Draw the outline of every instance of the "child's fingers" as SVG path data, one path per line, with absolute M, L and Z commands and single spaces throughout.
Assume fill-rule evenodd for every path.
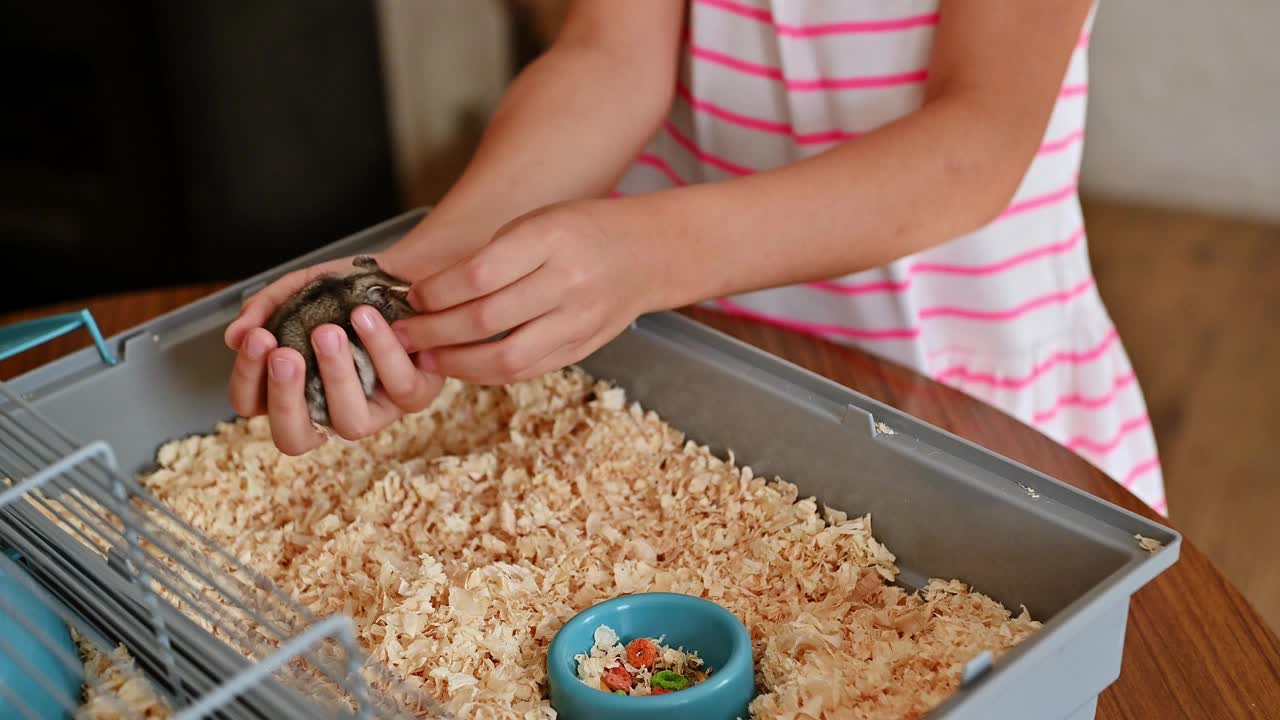
M 372 423 L 368 403 L 356 369 L 348 337 L 343 329 L 334 324 L 324 324 L 315 329 L 312 334 L 312 342 L 328 408 L 329 421 L 335 432 L 345 439 L 355 440 L 370 434 L 375 430 Z
M 369 306 L 361 306 L 352 313 L 352 323 L 371 359 L 377 372 L 380 383 L 387 397 L 403 412 L 416 412 L 425 408 L 437 394 L 443 381 L 438 377 L 429 377 L 419 370 L 381 314 Z
M 305 362 L 298 352 L 290 348 L 278 348 L 267 356 L 268 377 L 267 384 L 267 407 L 274 444 L 286 455 L 300 455 L 323 444 L 324 438 L 314 429 L 308 411 L 303 389 L 305 380 Z
M 231 349 L 239 348 L 245 333 L 252 328 L 261 327 L 269 318 L 272 312 L 293 292 L 310 280 L 312 267 L 287 274 L 245 300 L 237 318 L 230 323 L 224 333 L 224 340 Z
M 245 334 L 252 328 L 261 327 L 269 316 L 269 310 L 265 306 L 265 301 L 247 303 L 242 307 L 241 314 L 227 326 L 224 332 L 224 342 L 229 349 L 236 350 L 242 345 Z
M 537 269 L 546 260 L 545 253 L 537 252 L 533 244 L 510 241 L 506 238 L 493 242 L 471 257 L 441 272 L 414 283 L 410 292 L 411 302 L 419 312 L 439 312 L 492 293 L 514 283 Z
M 512 382 L 560 347 L 577 342 L 572 330 L 575 320 L 566 313 L 554 311 L 519 327 L 500 341 L 457 347 L 440 348 L 432 351 L 434 362 L 442 375 L 476 384 L 500 385 Z
M 377 389 L 368 402 L 371 426 L 366 436 L 377 432 L 398 419 L 408 412 L 418 412 L 403 409 L 386 394 L 385 390 Z M 431 394 L 432 400 L 443 384 L 443 378 L 436 378 L 437 382 L 429 384 L 436 388 Z M 428 399 L 418 410 L 423 409 L 431 403 Z
M 437 313 L 428 313 L 397 322 L 395 328 L 405 341 L 405 350 L 415 352 L 487 340 L 552 311 L 559 304 L 564 284 L 544 266 L 496 292 Z
M 567 345 L 551 353 L 547 356 L 512 376 L 511 382 L 519 382 L 534 379 L 553 371 L 558 370 L 578 362 L 596 350 L 611 338 L 610 334 L 602 332 L 584 341 Z
M 224 333 L 224 341 L 233 351 L 239 348 L 245 333 L 250 329 L 263 326 L 270 317 L 272 312 L 295 292 L 311 281 L 323 274 L 337 271 L 350 266 L 350 258 L 343 258 L 287 273 L 248 298 L 242 305 L 239 316 L 229 324 Z
M 236 358 L 228 390 L 230 403 L 237 414 L 244 417 L 250 417 L 261 414 L 265 411 L 266 355 L 277 346 L 275 339 L 268 331 L 257 328 L 249 331 L 246 335 Z

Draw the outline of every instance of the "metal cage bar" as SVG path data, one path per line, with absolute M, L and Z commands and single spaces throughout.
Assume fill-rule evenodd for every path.
M 26 571 L 10 563 L 27 585 L 41 586 L 41 597 L 69 625 L 103 649 L 109 641 L 123 643 L 183 720 L 215 713 L 229 717 L 274 717 L 266 707 L 290 707 L 306 718 L 326 716 L 315 701 L 323 700 L 341 716 L 381 717 L 452 717 L 434 701 L 398 682 L 388 668 L 368 665 L 360 652 L 351 619 L 341 615 L 318 618 L 224 548 L 206 537 L 118 469 L 111 448 L 101 441 L 80 445 L 5 384 L 0 382 L 0 539 L 23 554 Z M 222 641 L 227 641 L 243 663 L 207 656 Z M 370 676 L 388 691 L 371 693 Z M 292 685 L 305 685 L 305 693 L 291 691 Z

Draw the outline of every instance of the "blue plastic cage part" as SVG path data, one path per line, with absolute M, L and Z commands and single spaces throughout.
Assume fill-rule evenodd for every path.
M 87 329 L 103 361 L 109 365 L 115 365 L 117 361 L 107 345 L 90 311 L 85 308 L 77 312 L 53 315 L 19 323 L 0 328 L 0 360 L 6 359 L 73 331 L 82 326 Z

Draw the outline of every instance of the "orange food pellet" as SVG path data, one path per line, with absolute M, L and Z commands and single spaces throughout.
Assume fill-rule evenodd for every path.
M 627 645 L 626 649 L 627 657 L 627 661 L 631 666 L 641 668 L 652 668 L 657 658 L 657 649 L 653 642 L 646 638 L 637 638 Z
M 658 695 L 669 694 L 674 691 L 672 691 L 665 688 L 656 687 L 651 690 L 651 695 Z
M 611 690 L 620 690 L 630 692 L 632 684 L 632 677 L 624 667 L 620 666 L 615 666 L 607 670 L 603 676 L 603 680 L 606 686 Z

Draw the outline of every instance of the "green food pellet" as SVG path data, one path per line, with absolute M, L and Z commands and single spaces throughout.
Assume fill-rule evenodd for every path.
M 615 694 L 626 696 L 630 694 L 625 691 L 621 690 L 615 690 L 614 693 Z
M 684 676 L 669 670 L 665 670 L 655 673 L 652 677 L 651 682 L 651 686 L 673 691 L 685 689 L 689 684 L 689 680 Z

